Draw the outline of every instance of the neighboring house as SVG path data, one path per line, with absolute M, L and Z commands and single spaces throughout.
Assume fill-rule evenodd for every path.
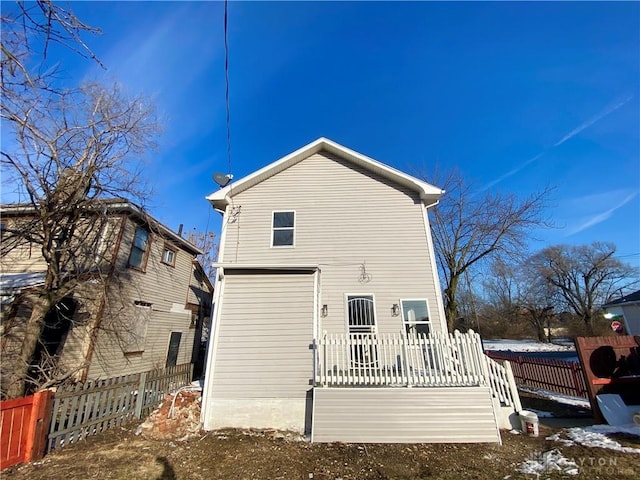
M 74 290 L 49 313 L 41 336 L 38 358 L 55 358 L 58 372 L 73 372 L 72 378 L 79 380 L 117 376 L 183 363 L 204 361 L 198 357 L 202 326 L 210 316 L 213 287 L 196 258 L 201 250 L 145 213 L 134 204 L 118 199 L 101 201 L 96 211 L 87 213 L 85 224 L 78 227 L 80 232 L 74 272 L 64 272 L 78 280 Z M 34 209 L 27 205 L 2 205 L 0 209 L 4 245 L 0 265 L 1 270 L 0 291 L 2 302 L 2 382 L 6 382 L 21 345 L 25 324 L 31 312 L 30 296 L 38 285 L 42 285 L 46 268 L 39 246 L 12 232 L 20 231 L 20 225 L 28 223 L 33 217 Z
M 321 138 L 207 197 L 213 208 L 223 214 L 213 318 L 213 338 L 209 345 L 202 411 L 203 427 L 208 430 L 229 427 L 289 429 L 312 434 L 312 441 L 403 442 L 499 442 L 496 416 L 478 335 L 448 336 L 427 211 L 438 203 L 443 190 L 326 139 Z
M 622 321 L 626 335 L 640 335 L 640 290 L 638 290 L 601 306 L 605 311 L 605 317 L 612 320 Z

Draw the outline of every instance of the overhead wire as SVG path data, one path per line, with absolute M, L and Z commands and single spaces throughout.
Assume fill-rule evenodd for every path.
M 228 171 L 229 175 L 233 173 L 232 167 L 231 152 L 230 118 L 230 109 L 229 64 L 229 54 L 228 31 L 228 0 L 225 0 L 224 7 L 224 39 L 225 61 L 225 94 L 226 116 L 227 151 Z
M 228 0 L 224 1 L 224 39 L 225 61 L 225 96 L 226 118 L 227 148 L 228 174 L 232 179 L 233 173 L 231 150 L 230 117 L 230 95 L 229 66 L 229 52 L 228 29 Z M 229 218 L 225 218 L 225 227 L 227 222 L 237 223 L 237 234 L 235 250 L 235 261 L 237 261 L 240 238 L 239 206 L 236 210 L 233 199 L 233 181 L 229 185 L 229 197 L 231 205 L 231 214 Z

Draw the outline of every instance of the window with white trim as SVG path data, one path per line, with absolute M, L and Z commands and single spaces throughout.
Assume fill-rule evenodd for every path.
M 272 238 L 271 247 L 279 247 L 294 246 L 295 228 L 295 211 L 278 211 L 273 213 L 272 218 Z
M 400 301 L 401 305 L 402 317 L 404 328 L 407 334 L 429 334 L 431 329 L 431 324 L 429 314 L 428 303 L 426 299 L 404 299 Z
M 162 258 L 161 262 L 170 266 L 175 266 L 176 250 L 176 249 L 168 245 L 165 245 L 163 249 Z

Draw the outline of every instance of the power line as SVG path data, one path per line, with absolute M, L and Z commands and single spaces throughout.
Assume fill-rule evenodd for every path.
M 226 89 L 225 93 L 226 113 L 227 146 L 228 173 L 232 175 L 231 148 L 230 123 L 230 106 L 229 83 L 229 56 L 228 33 L 228 0 L 225 0 L 224 7 L 224 37 L 225 59 L 225 79 Z

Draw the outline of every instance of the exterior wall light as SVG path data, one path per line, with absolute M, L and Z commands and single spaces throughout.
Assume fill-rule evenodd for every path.
M 327 317 L 328 313 L 328 306 L 327 304 L 323 304 L 321 310 L 321 316 L 323 317 Z
M 392 305 L 391 309 L 391 313 L 394 317 L 399 315 L 399 305 L 396 303 Z

